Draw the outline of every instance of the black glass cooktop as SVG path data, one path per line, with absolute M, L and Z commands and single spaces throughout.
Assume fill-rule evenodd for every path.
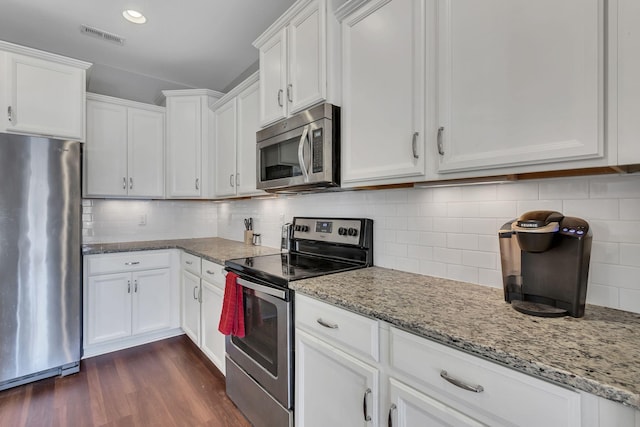
M 346 261 L 296 253 L 283 253 L 277 254 L 227 260 L 225 265 L 236 272 L 251 278 L 257 278 L 282 287 L 288 287 L 288 282 L 308 278 L 355 269 L 363 267 L 362 263 L 353 263 Z

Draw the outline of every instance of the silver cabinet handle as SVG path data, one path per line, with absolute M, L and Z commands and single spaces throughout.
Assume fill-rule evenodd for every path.
M 210 275 L 215 275 L 215 272 L 210 270 L 206 270 L 206 273 Z
M 127 186 L 127 182 L 126 177 L 123 177 L 123 186 L 122 188 L 126 190 Z
M 125 265 L 129 266 L 141 264 L 140 263 L 139 261 L 133 261 L 131 262 L 125 262 Z
M 332 323 L 327 322 L 321 318 L 318 318 L 317 321 L 319 324 L 327 328 L 334 329 L 338 329 L 338 324 Z
M 364 420 L 368 422 L 369 421 L 371 421 L 371 417 L 368 415 L 367 400 L 367 396 L 372 392 L 370 388 L 367 388 L 364 393 L 363 402 L 363 412 Z
M 467 384 L 457 379 L 453 378 L 449 376 L 446 370 L 442 370 L 440 373 L 440 377 L 452 384 L 465 390 L 477 393 L 480 393 L 484 391 L 484 388 L 480 385 L 475 385 L 475 386 Z
M 128 291 L 126 292 L 131 293 L 131 282 L 132 281 L 128 280 L 128 289 L 127 287 Z
M 393 413 L 397 408 L 397 406 L 395 404 L 391 404 L 388 414 L 388 427 L 393 427 L 393 421 L 392 423 L 393 417 Z
M 7 111 L 8 117 L 8 121 L 11 122 L 12 122 L 13 118 L 12 106 L 8 106 Z
M 412 147 L 413 157 L 416 159 L 420 158 L 419 157 L 419 155 L 417 151 L 417 139 L 419 135 L 419 132 L 414 132 L 412 138 Z
M 292 84 L 288 84 L 287 87 L 287 98 L 289 102 L 293 102 L 292 95 Z
M 198 286 L 194 286 L 193 291 L 193 296 L 194 300 L 198 300 L 198 295 L 196 295 L 196 291 L 198 290 Z
M 129 189 L 133 189 L 133 180 L 131 176 L 129 179 Z
M 200 189 L 200 180 L 201 179 L 197 178 L 195 180 L 195 189 L 198 190 Z
M 138 291 L 138 282 L 136 279 L 134 282 L 134 292 L 137 293 Z
M 278 103 L 280 107 L 283 107 L 282 99 L 283 91 L 284 90 L 280 89 L 278 91 L 277 100 L 278 98 Z
M 437 146 L 438 152 L 441 156 L 445 154 L 443 144 L 443 137 L 444 127 L 440 127 L 438 128 L 437 139 Z
M 230 178 L 229 181 L 230 187 L 234 187 L 234 174 L 230 174 Z
M 190 265 L 194 264 L 193 263 L 192 261 L 185 261 L 185 264 Z

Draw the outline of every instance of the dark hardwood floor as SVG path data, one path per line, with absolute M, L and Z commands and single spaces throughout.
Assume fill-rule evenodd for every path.
M 81 427 L 100 426 L 111 427 L 142 426 L 162 427 L 167 426 L 186 427 L 251 426 L 225 394 L 224 377 L 185 335 L 88 359 L 82 361 L 80 373 L 61 378 L 52 378 L 0 392 L 0 427 Z

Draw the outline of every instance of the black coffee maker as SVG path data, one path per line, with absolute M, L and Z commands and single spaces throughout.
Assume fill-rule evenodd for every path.
M 523 214 L 518 218 L 503 225 L 499 232 L 499 236 L 505 300 L 511 303 L 514 309 L 527 314 L 545 317 L 558 317 L 567 315 L 581 318 L 584 314 L 592 238 L 592 233 L 588 223 L 581 218 L 567 217 L 556 211 L 532 211 Z

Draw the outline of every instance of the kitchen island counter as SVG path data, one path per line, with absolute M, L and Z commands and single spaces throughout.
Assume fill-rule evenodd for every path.
M 202 238 L 148 241 L 108 243 L 99 243 L 83 245 L 82 250 L 83 255 L 139 251 L 169 249 L 180 249 L 218 264 L 224 264 L 226 260 L 231 259 L 280 253 L 279 249 L 263 246 L 248 245 L 241 242 L 221 238 L 213 237 L 211 238 Z
M 375 267 L 363 269 L 292 282 L 290 286 L 296 291 L 369 317 L 380 319 L 405 330 L 534 376 L 577 389 L 640 409 L 640 315 L 633 313 L 587 304 L 584 318 L 544 318 L 529 316 L 516 311 L 506 302 L 501 289 Z

